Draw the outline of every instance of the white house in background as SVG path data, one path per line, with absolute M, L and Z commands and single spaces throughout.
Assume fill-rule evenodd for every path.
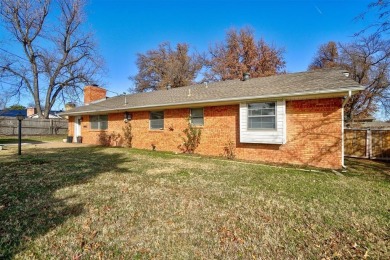
M 27 118 L 39 118 L 38 113 L 37 115 L 36 108 L 34 107 L 28 107 L 27 110 Z M 49 114 L 49 119 L 61 119 L 62 117 L 57 114 L 63 112 L 62 110 L 57 111 L 51 110 Z

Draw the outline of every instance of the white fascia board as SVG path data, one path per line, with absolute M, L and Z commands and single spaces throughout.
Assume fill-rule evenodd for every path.
M 272 95 L 252 96 L 232 98 L 227 98 L 206 100 L 168 104 L 161 104 L 141 106 L 133 107 L 129 107 L 118 109 L 119 108 L 109 109 L 93 110 L 69 113 L 63 112 L 58 115 L 65 116 L 71 116 L 82 115 L 108 113 L 112 113 L 130 111 L 128 112 L 134 111 L 149 110 L 169 108 L 179 108 L 183 106 L 194 105 L 198 105 L 210 103 L 215 103 L 216 106 L 218 103 L 235 102 L 243 102 L 255 100 L 274 99 L 282 99 L 289 100 L 289 98 L 295 99 L 300 96 L 305 97 L 305 96 L 327 94 L 335 94 L 348 95 L 350 90 L 353 94 L 366 88 L 363 86 L 356 86 L 343 89 L 328 90 L 330 89 L 312 91 L 306 92 L 298 92 Z

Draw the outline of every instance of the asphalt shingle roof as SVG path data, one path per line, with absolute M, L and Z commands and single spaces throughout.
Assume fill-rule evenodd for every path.
M 25 118 L 27 115 L 27 110 L 25 109 L 23 110 L 0 110 L 0 116 L 9 117 L 16 117 L 18 115 L 23 115 Z
M 103 101 L 83 106 L 61 113 L 61 115 L 72 115 L 114 111 L 121 111 L 145 108 L 146 109 L 156 107 L 166 107 L 178 105 L 193 104 L 198 104 L 212 102 L 234 101 L 267 98 L 273 98 L 315 94 L 321 94 L 362 90 L 364 87 L 360 86 L 357 82 L 344 75 L 345 70 L 333 69 L 314 70 L 313 71 L 278 75 L 259 78 L 253 78 L 245 81 L 237 80 L 222 81 L 205 84 L 193 85 L 174 89 L 132 94 L 113 97 Z

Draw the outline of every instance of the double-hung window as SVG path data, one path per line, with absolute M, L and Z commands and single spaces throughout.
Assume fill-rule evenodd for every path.
M 153 130 L 159 129 L 159 130 L 164 128 L 164 111 L 151 111 L 150 114 L 150 129 L 155 129 Z
M 94 116 L 90 116 L 90 128 L 93 130 L 106 130 L 108 127 L 108 116 L 106 115 L 92 115 Z
M 204 117 L 203 108 L 195 108 L 190 110 L 190 116 L 191 124 L 195 126 L 203 126 L 204 124 Z
M 260 103 L 254 103 L 248 104 L 248 129 L 256 130 L 257 129 L 266 129 L 264 130 L 272 129 L 276 129 L 276 103 L 274 102 L 264 102 Z

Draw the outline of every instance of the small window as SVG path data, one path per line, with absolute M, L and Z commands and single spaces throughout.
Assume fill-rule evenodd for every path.
M 98 115 L 94 116 L 90 116 L 90 128 L 93 130 L 106 130 L 108 127 L 108 116 L 106 115 Z
M 276 107 L 275 102 L 265 102 L 263 103 L 256 103 L 248 104 L 248 129 L 276 129 Z
M 163 129 L 164 127 L 164 111 L 152 111 L 154 112 L 150 112 L 150 129 Z
M 203 108 L 195 108 L 197 109 L 192 109 L 190 110 L 190 114 L 191 124 L 197 126 L 203 126 L 204 124 L 204 119 Z

